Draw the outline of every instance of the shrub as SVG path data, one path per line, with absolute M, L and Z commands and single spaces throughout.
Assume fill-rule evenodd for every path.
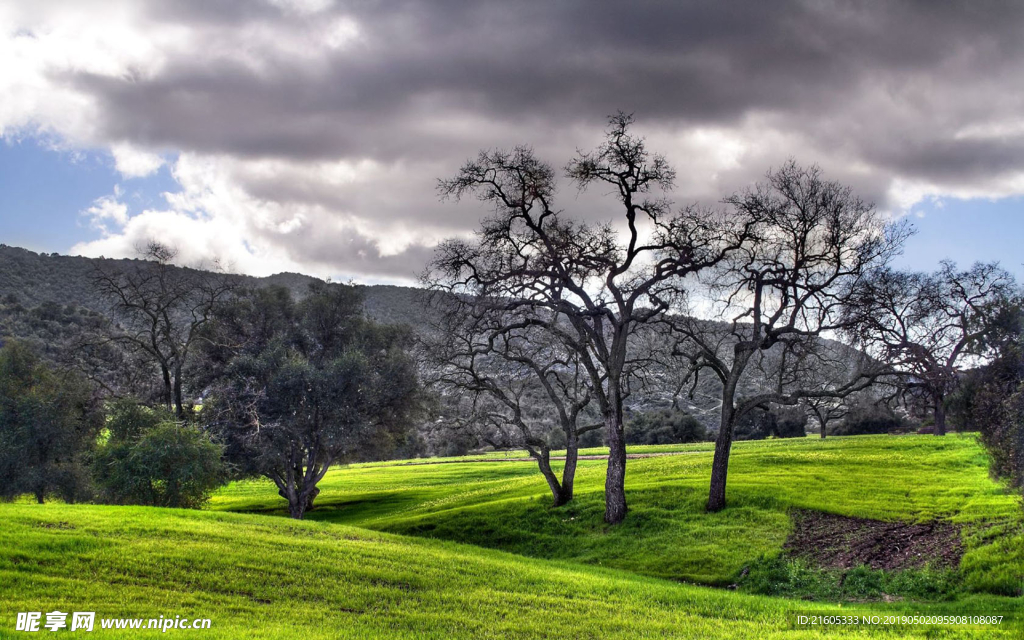
M 626 430 L 626 444 L 648 445 L 657 444 L 673 444 L 703 441 L 707 435 L 704 425 L 691 415 L 681 411 L 667 410 L 638 413 L 628 424 Z
M 807 437 L 806 427 L 808 422 L 808 416 L 805 410 L 801 407 L 786 407 L 776 411 L 776 420 L 775 429 L 773 435 L 780 438 L 788 438 Z
M 902 430 L 906 427 L 905 420 L 899 416 L 890 408 L 884 405 L 868 403 L 858 403 L 851 407 L 843 422 L 832 430 L 832 434 L 841 436 L 852 435 L 881 434 Z
M 221 458 L 223 449 L 194 425 L 175 421 L 166 410 L 152 410 L 132 403 L 123 402 L 116 404 L 108 423 L 109 439 L 98 449 L 94 464 L 95 479 L 102 491 L 102 499 L 108 503 L 184 508 L 198 508 L 208 500 L 211 492 L 226 481 L 227 473 Z
M 738 419 L 734 427 L 734 440 L 760 440 L 766 438 L 777 430 L 777 416 L 771 411 L 758 407 L 749 411 Z

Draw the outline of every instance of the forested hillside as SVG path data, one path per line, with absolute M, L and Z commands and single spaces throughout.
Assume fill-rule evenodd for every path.
M 0 244 L 0 337 L 17 337 L 31 342 L 41 351 L 55 354 L 86 325 L 93 326 L 107 322 L 107 303 L 93 288 L 91 278 L 98 267 L 109 268 L 128 265 L 139 261 L 127 259 L 91 258 L 40 253 Z M 656 384 L 647 386 L 630 397 L 626 406 L 633 412 L 674 407 L 692 414 L 712 429 L 716 428 L 721 400 L 719 380 L 710 375 L 700 377 L 695 386 L 689 381 L 684 385 L 685 372 L 669 370 L 660 375 Z M 418 288 L 383 285 L 356 285 L 364 295 L 364 313 L 373 320 L 389 324 L 408 324 L 417 332 L 424 332 L 429 326 L 426 311 L 426 291 Z M 298 273 L 281 273 L 262 278 L 240 275 L 231 275 L 240 283 L 255 287 L 276 285 L 288 288 L 297 299 L 303 297 L 316 278 Z M 753 384 L 748 382 L 745 388 L 753 394 Z
M 0 244 L 0 299 L 21 304 L 24 308 L 32 308 L 47 302 L 81 307 L 93 311 L 105 312 L 105 302 L 92 291 L 90 277 L 97 265 L 113 266 L 133 261 L 37 253 L 24 249 Z M 415 288 L 381 285 L 358 285 L 365 295 L 364 309 L 371 318 L 382 322 L 415 324 L 423 318 L 421 304 L 423 292 Z M 235 276 L 239 282 L 259 287 L 274 285 L 287 287 L 296 297 L 302 297 L 315 277 L 294 273 L 281 273 L 262 278 L 241 275 Z

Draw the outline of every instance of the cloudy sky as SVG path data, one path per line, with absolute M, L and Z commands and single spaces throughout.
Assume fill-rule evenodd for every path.
M 234 270 L 261 275 L 287 270 L 368 282 L 407 282 L 419 271 L 437 239 L 470 232 L 483 212 L 477 202 L 439 202 L 434 185 L 478 150 L 526 143 L 556 166 L 599 142 L 607 115 L 619 110 L 633 112 L 651 147 L 664 153 L 679 171 L 674 201 L 714 203 L 790 157 L 846 182 L 889 214 L 912 216 L 919 231 L 901 261 L 910 268 L 933 269 L 944 256 L 963 262 L 996 259 L 1024 275 L 1024 3 L 844 2 L 512 2 L 288 0 L 78 0 L 34 2 L 3 0 L 0 11 L 0 242 L 63 253 L 128 257 L 143 240 L 154 237 L 177 246 L 184 261 L 219 259 Z M 598 220 L 611 213 L 600 193 L 579 195 L 567 187 L 557 203 L 569 213 Z

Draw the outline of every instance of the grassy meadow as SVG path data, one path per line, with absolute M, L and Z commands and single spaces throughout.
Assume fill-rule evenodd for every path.
M 300 523 L 284 516 L 284 503 L 269 482 L 238 482 L 220 491 L 205 511 L 17 502 L 0 506 L 0 637 L 31 637 L 12 631 L 16 611 L 93 610 L 111 618 L 180 614 L 213 619 L 211 630 L 168 632 L 206 638 L 680 638 L 867 637 L 1022 637 L 1019 620 L 997 628 L 905 626 L 793 629 L 796 612 L 872 611 L 905 614 L 999 614 L 1024 618 L 1024 521 L 1018 500 L 989 479 L 984 454 L 973 438 L 953 435 L 774 440 L 737 444 L 730 469 L 729 508 L 715 515 L 702 512 L 711 462 L 707 444 L 675 447 L 679 455 L 630 460 L 627 486 L 631 511 L 624 525 L 609 528 L 601 522 L 604 460 L 581 461 L 575 504 L 553 510 L 536 466 L 528 462 L 383 463 L 337 468 L 324 479 L 316 510 Z M 903 576 L 856 574 L 883 586 L 887 595 L 807 588 L 807 592 L 779 587 L 786 597 L 752 593 L 748 581 L 762 586 L 809 574 L 808 569 L 779 562 L 794 507 L 883 520 L 948 521 L 961 525 L 965 551 L 959 571 L 940 573 L 922 570 Z M 102 638 L 156 637 L 160 631 L 105 631 L 77 635 Z M 927 585 L 937 580 L 953 587 L 930 592 Z
M 359 465 L 333 470 L 323 479 L 316 509 L 307 518 L 397 533 L 438 538 L 510 551 L 518 554 L 614 567 L 655 577 L 722 586 L 733 583 L 744 567 L 760 557 L 777 555 L 790 530 L 789 509 L 804 508 L 857 517 L 907 521 L 949 520 L 964 526 L 967 549 L 962 566 L 966 590 L 1012 595 L 1024 589 L 1024 527 L 1018 498 L 988 478 L 986 455 L 973 437 L 953 435 L 942 438 L 923 436 L 868 436 L 826 439 L 772 440 L 736 443 L 730 465 L 728 509 L 712 515 L 704 511 L 712 455 L 706 443 L 663 448 L 681 454 L 629 460 L 627 482 L 630 515 L 624 524 L 609 528 L 602 521 L 605 460 L 581 460 L 576 485 L 576 501 L 560 509 L 547 508 L 549 493 L 533 462 Z M 271 483 L 254 481 L 232 484 L 215 496 L 211 508 L 285 514 L 284 503 Z

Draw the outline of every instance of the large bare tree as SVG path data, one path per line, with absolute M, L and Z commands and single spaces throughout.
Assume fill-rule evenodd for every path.
M 91 279 L 93 288 L 109 302 L 115 320 L 98 340 L 99 343 L 115 343 L 137 358 L 156 367 L 160 375 L 161 400 L 180 417 L 184 414 L 184 379 L 187 364 L 204 327 L 210 322 L 217 304 L 227 298 L 236 287 L 235 281 L 225 275 L 197 269 L 181 268 L 173 264 L 176 251 L 154 241 L 139 252 L 144 259 L 110 266 L 99 263 Z
M 441 244 L 423 279 L 433 290 L 474 299 L 498 313 L 520 315 L 520 322 L 548 334 L 574 355 L 590 379 L 595 403 L 603 419 L 609 452 L 605 489 L 605 521 L 618 524 L 626 516 L 624 403 L 642 364 L 631 357 L 629 346 L 636 329 L 669 310 L 683 277 L 717 263 L 746 237 L 746 228 L 694 207 L 675 212 L 660 193 L 672 187 L 675 173 L 662 156 L 648 152 L 643 139 L 631 134 L 632 117 L 621 113 L 611 118 L 605 142 L 593 152 L 579 154 L 565 167 L 565 176 L 583 190 L 597 184 L 609 190 L 618 202 L 621 218 L 597 223 L 571 218 L 555 208 L 556 173 L 528 148 L 485 152 L 463 166 L 454 178 L 440 181 L 440 194 L 457 198 L 473 194 L 495 209 L 492 216 L 484 220 L 474 240 L 452 239 Z
M 1013 276 L 996 263 L 977 263 L 967 270 L 958 270 L 954 263 L 945 260 L 937 272 L 931 274 L 902 272 L 884 268 L 857 285 L 846 311 L 851 327 L 867 349 L 876 357 L 887 362 L 902 375 L 905 389 L 922 391 L 931 402 L 934 413 L 934 434 L 946 434 L 946 397 L 956 386 L 964 363 L 985 356 L 985 335 L 991 328 L 1001 300 L 1013 294 L 1015 286 Z
M 841 313 L 856 285 L 887 261 L 899 249 L 909 230 L 904 224 L 886 225 L 874 208 L 837 182 L 825 180 L 817 167 L 803 168 L 791 161 L 769 174 L 766 181 L 725 200 L 737 218 L 751 222 L 753 234 L 722 260 L 695 276 L 701 286 L 690 314 L 667 318 L 679 338 L 675 349 L 696 375 L 709 370 L 721 383 L 722 402 L 707 508 L 713 511 L 724 508 L 727 477 L 734 426 L 746 413 L 770 403 L 791 405 L 808 398 L 845 396 L 867 386 L 882 371 L 867 360 L 852 368 L 847 379 L 826 388 L 805 384 L 796 365 L 817 351 L 813 343 L 819 336 L 839 333 L 850 321 Z M 744 377 L 775 370 L 774 383 L 753 393 L 742 392 Z M 713 324 L 694 317 L 698 300 L 704 311 L 727 321 Z

